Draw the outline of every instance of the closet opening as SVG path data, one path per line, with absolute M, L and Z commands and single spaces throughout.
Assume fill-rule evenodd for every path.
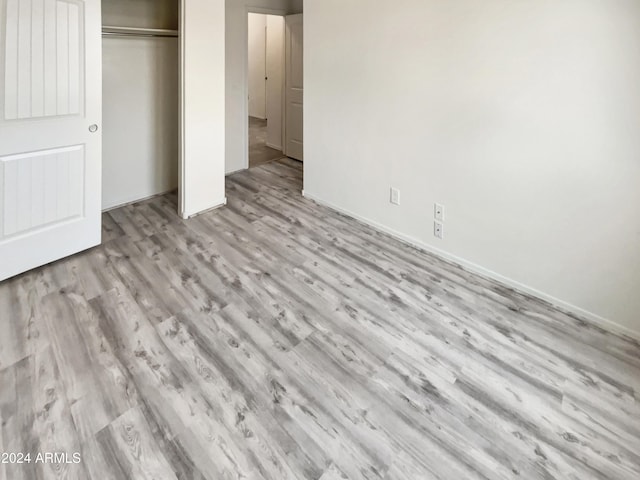
M 179 145 L 179 0 L 102 0 L 103 93 L 103 191 L 102 206 L 105 211 L 164 194 L 168 205 L 173 205 L 176 216 L 178 211 Z

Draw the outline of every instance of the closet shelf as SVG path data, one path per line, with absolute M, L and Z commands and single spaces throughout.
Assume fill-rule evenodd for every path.
M 147 28 L 127 27 L 113 26 L 102 26 L 102 35 L 127 36 L 158 37 L 178 37 L 179 33 L 178 30 Z

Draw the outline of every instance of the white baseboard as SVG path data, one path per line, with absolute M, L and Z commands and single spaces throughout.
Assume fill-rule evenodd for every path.
M 244 167 L 242 168 L 241 168 L 227 172 L 226 171 L 225 176 L 229 176 L 234 174 L 237 173 L 247 170 L 249 168 Z
M 360 221 L 380 231 L 388 234 L 409 245 L 453 263 L 473 273 L 489 278 L 517 291 L 540 299 L 563 311 L 580 317 L 614 334 L 625 336 L 640 342 L 640 331 L 636 331 L 574 305 L 533 288 L 469 261 L 390 228 L 377 222 L 337 206 L 303 190 L 302 195 L 306 198 Z
M 130 205 L 168 194 L 177 190 L 178 189 L 174 187 L 174 188 L 154 194 L 145 196 L 140 198 L 137 198 L 122 202 L 115 205 L 103 208 L 102 213 L 107 212 Z
M 186 220 L 212 211 L 222 207 L 227 204 L 227 199 L 225 196 L 221 201 L 217 202 L 212 206 L 195 212 L 182 212 L 181 217 Z
M 278 145 L 271 144 L 268 142 L 266 142 L 266 146 L 279 151 L 282 152 L 283 150 L 282 145 L 278 146 Z

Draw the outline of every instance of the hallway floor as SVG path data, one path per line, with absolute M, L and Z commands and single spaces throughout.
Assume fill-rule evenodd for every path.
M 253 117 L 249 117 L 249 168 L 253 168 L 279 159 L 283 157 L 283 152 L 266 146 L 267 134 L 267 121 Z

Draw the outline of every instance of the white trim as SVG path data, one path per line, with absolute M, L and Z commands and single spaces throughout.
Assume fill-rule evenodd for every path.
M 282 67 L 281 98 L 281 130 L 280 141 L 281 145 L 279 148 L 286 157 L 285 146 L 286 113 L 286 17 L 291 14 L 289 13 L 284 16 L 282 37 L 282 59 L 283 59 L 281 67 Z
M 267 142 L 266 145 L 266 146 L 274 149 L 279 151 L 283 153 L 283 157 L 284 155 L 284 154 L 282 146 L 277 146 Z
M 184 59 L 185 55 L 185 42 L 183 33 L 185 26 L 185 6 L 186 0 L 180 0 L 179 17 L 179 30 L 178 34 L 179 42 L 179 49 L 178 53 L 179 63 L 179 129 L 179 157 L 178 180 L 178 213 L 183 218 L 187 218 L 184 210 L 185 198 L 185 154 L 185 147 L 184 140 L 185 136 L 184 125 L 185 125 L 184 118 L 185 114 L 184 107 L 184 102 L 185 94 L 184 89 L 185 63 Z
M 275 9 L 246 5 L 243 26 L 243 69 L 243 84 L 244 88 L 243 103 L 244 118 L 243 125 L 243 169 L 249 169 L 249 107 L 248 103 L 249 87 L 248 71 L 249 67 L 248 48 L 248 18 L 249 13 L 283 16 L 284 18 L 287 14 L 287 11 L 283 9 Z
M 108 208 L 103 208 L 102 212 L 105 213 L 113 210 L 131 205 L 152 199 L 158 197 L 174 192 L 177 188 L 174 188 L 158 193 L 135 199 L 116 204 L 117 205 L 106 207 Z
M 224 197 L 221 201 L 217 202 L 214 206 L 207 208 L 201 209 L 197 209 L 199 210 L 195 212 L 185 213 L 181 214 L 181 217 L 186 220 L 212 211 L 218 209 L 227 205 L 227 197 Z
M 225 176 L 229 176 L 234 174 L 237 173 L 247 170 L 247 168 L 241 168 L 230 172 L 226 172 L 225 175 Z
M 640 342 L 640 331 L 636 331 L 550 295 L 533 288 L 469 261 L 390 228 L 368 218 L 364 217 L 325 201 L 314 195 L 303 191 L 301 195 L 331 209 L 351 217 L 368 225 L 380 231 L 388 234 L 409 245 L 453 263 L 471 272 L 498 282 L 517 291 L 537 298 L 547 302 L 559 309 L 578 316 L 612 333 L 625 336 Z

